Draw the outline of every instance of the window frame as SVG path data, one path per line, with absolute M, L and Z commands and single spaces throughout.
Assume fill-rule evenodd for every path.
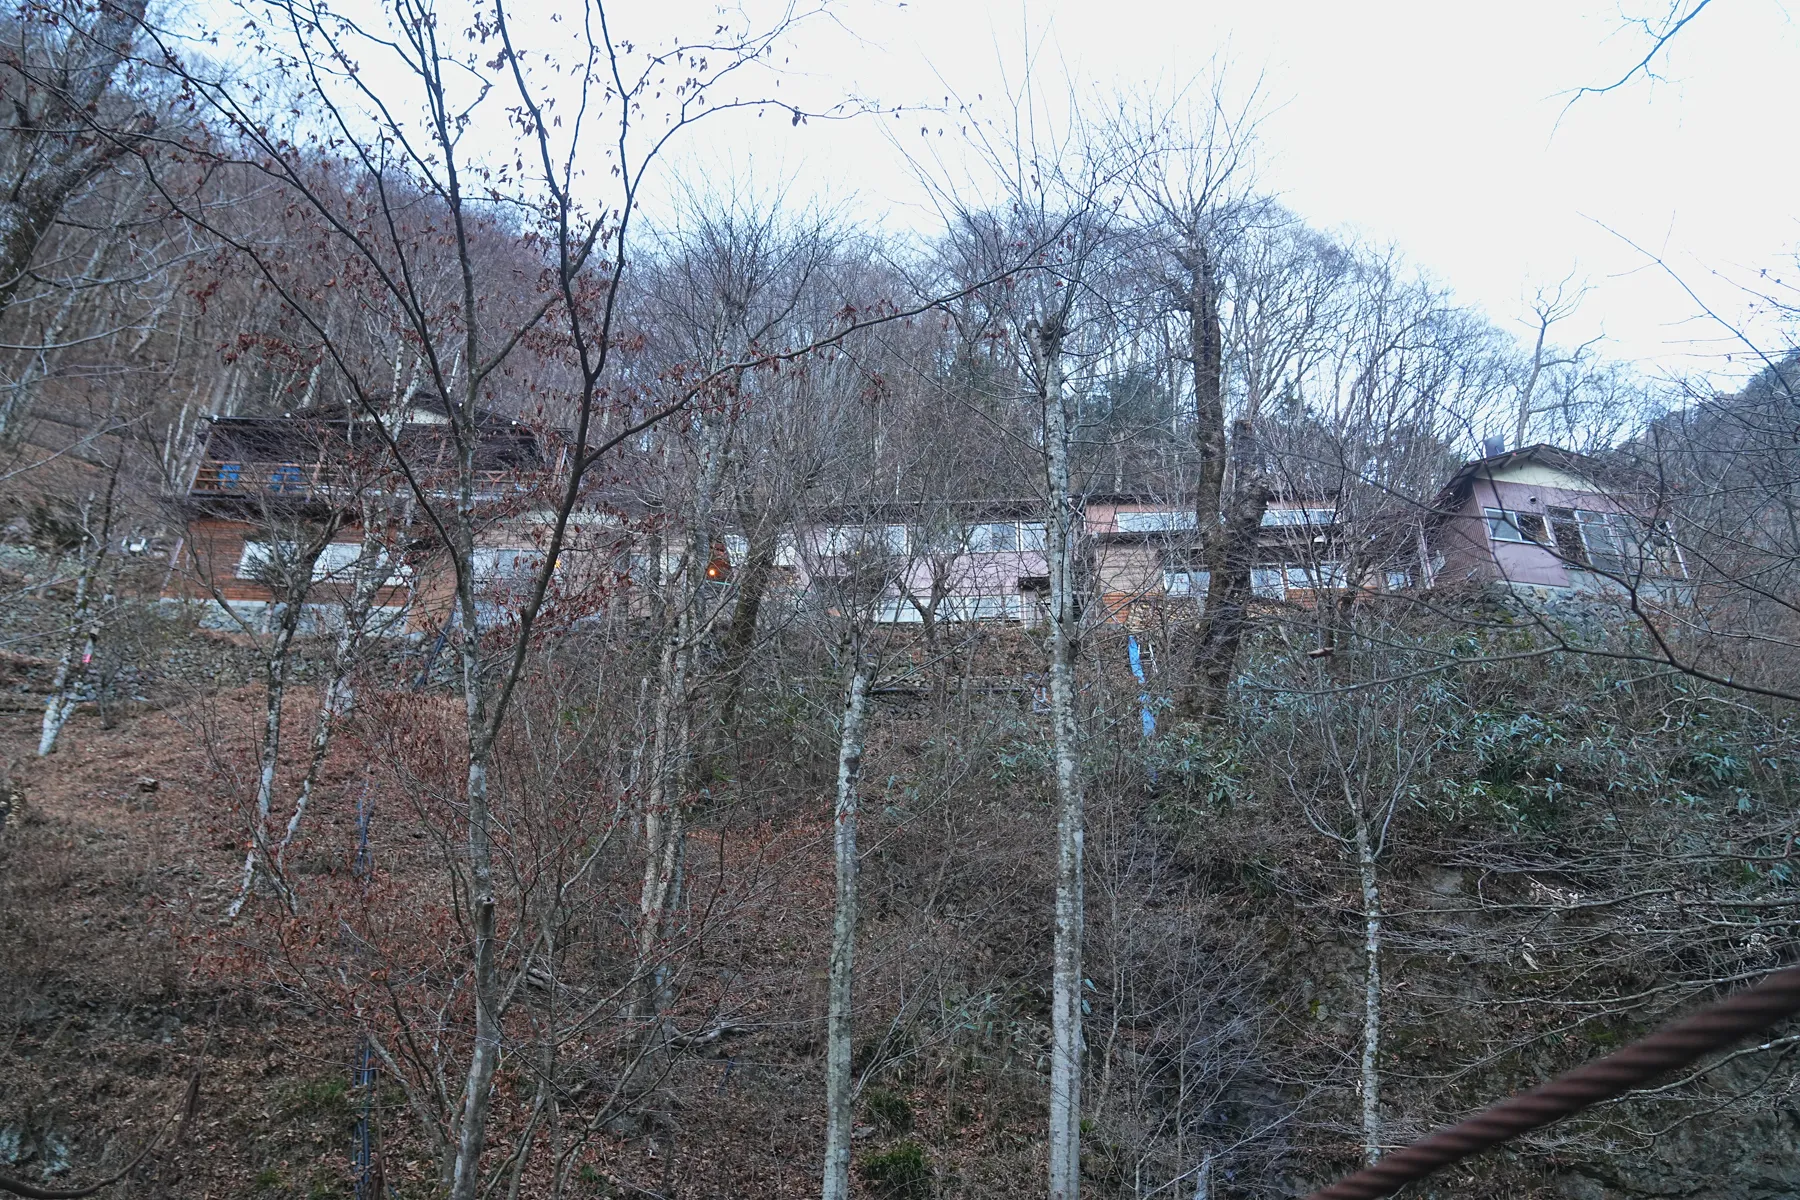
M 244 540 L 234 578 L 266 584 L 267 568 L 275 567 L 278 558 L 291 560 L 298 552 L 298 543 L 290 541 L 257 538 Z
M 1171 509 L 1167 510 L 1132 510 L 1114 512 L 1114 527 L 1121 533 L 1141 534 L 1187 532 L 1197 529 L 1198 525 L 1196 514 L 1190 510 Z
M 1287 568 L 1280 564 L 1253 566 L 1250 572 L 1250 590 L 1253 597 L 1271 600 L 1285 600 L 1287 592 Z M 1270 586 L 1269 577 L 1273 577 L 1274 585 Z
M 1539 544 L 1528 537 L 1516 519 L 1520 514 L 1504 508 L 1483 506 L 1482 514 L 1490 542 L 1505 544 L 1521 544 L 1528 545 Z M 1502 533 L 1502 529 L 1510 531 L 1510 536 Z
M 1336 525 L 1337 507 L 1293 506 L 1276 506 L 1265 509 L 1259 523 L 1264 528 L 1326 529 Z
M 1189 597 L 1203 599 L 1210 593 L 1210 571 L 1200 566 L 1171 566 L 1163 568 L 1163 590 L 1166 595 Z

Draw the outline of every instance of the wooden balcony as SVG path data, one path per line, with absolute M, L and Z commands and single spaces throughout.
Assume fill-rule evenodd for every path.
M 396 473 L 361 473 L 322 463 L 240 461 L 208 458 L 199 465 L 189 495 L 209 497 L 279 496 L 294 499 L 344 500 L 371 489 L 400 493 L 407 490 L 407 481 Z M 514 471 L 476 471 L 475 488 L 477 502 L 492 502 L 529 491 L 537 481 Z M 455 494 L 456 482 L 441 471 L 433 471 L 420 479 L 432 496 L 449 497 Z
M 263 494 L 289 495 L 298 498 L 312 494 L 327 482 L 322 477 L 326 473 L 322 463 L 254 462 L 208 459 L 201 463 L 190 491 L 202 495 L 240 495 Z

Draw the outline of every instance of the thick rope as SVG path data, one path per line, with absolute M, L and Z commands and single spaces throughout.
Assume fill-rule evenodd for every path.
M 1503 1100 L 1476 1116 L 1444 1128 L 1311 1195 L 1307 1200 L 1378 1200 L 1444 1167 L 1622 1094 L 1771 1027 L 1800 1011 L 1800 967 L 1774 973 L 1757 985 L 1668 1026 L 1604 1058 L 1575 1069 L 1536 1088 Z

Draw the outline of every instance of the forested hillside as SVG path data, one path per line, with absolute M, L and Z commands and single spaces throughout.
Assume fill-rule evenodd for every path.
M 331 1197 L 1294 1197 L 1794 962 L 1800 751 L 1800 358 L 1765 346 L 1747 386 L 1680 385 L 1561 337 L 1573 301 L 1546 290 L 1523 337 L 1385 247 L 1308 223 L 1259 178 L 1258 107 L 1221 78 L 1057 110 L 899 112 L 848 98 L 809 107 L 779 90 L 792 44 L 826 10 L 730 13 L 685 34 L 616 11 L 251 0 L 226 18 L 126 0 L 20 0 L 0 20 L 0 558 L 0 1191 L 23 1195 Z M 1416 1185 L 1416 1196 L 1763 1199 L 1800 1195 L 1799 1034 L 1790 1023 Z M 704 175 L 677 153 L 704 129 L 759 117 L 794 128 L 847 119 L 948 128 L 963 156 L 919 155 L 933 217 L 902 229 L 747 173 Z

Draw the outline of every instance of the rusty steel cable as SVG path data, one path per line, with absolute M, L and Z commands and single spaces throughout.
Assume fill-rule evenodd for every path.
M 1800 1011 L 1800 967 L 1779 970 L 1754 986 L 1645 1037 L 1608 1056 L 1565 1073 L 1536 1088 L 1505 1099 L 1476 1116 L 1441 1129 L 1312 1194 L 1307 1200 L 1379 1200 L 1443 1167 L 1579 1112 L 1590 1105 L 1615 1097 L 1771 1027 Z

